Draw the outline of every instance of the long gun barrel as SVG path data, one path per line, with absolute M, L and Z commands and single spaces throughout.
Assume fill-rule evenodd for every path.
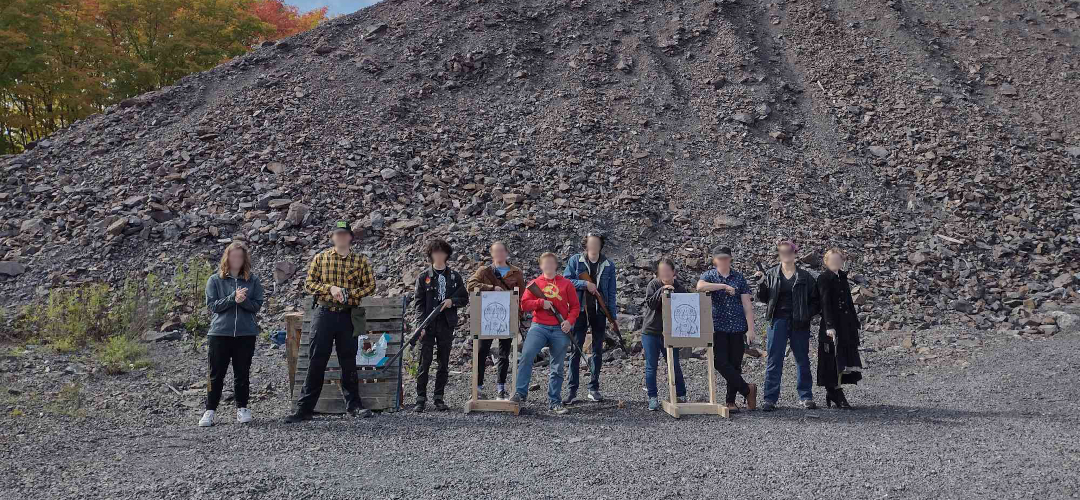
M 596 292 L 595 297 L 603 313 L 612 326 L 612 328 L 616 335 L 621 349 L 625 352 L 627 347 L 618 324 L 612 315 L 602 296 Z M 578 277 L 580 279 L 595 284 L 591 276 L 588 272 L 581 272 Z

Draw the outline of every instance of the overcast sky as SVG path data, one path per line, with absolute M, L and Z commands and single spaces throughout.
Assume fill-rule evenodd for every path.
M 286 0 L 286 3 L 297 6 L 303 12 L 325 6 L 329 8 L 328 14 L 331 16 L 351 13 L 363 7 L 371 5 L 379 0 Z

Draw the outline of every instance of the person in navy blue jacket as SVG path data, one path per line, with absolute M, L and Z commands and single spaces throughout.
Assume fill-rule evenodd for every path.
M 572 281 L 578 293 L 581 312 L 575 324 L 574 331 L 575 340 L 579 347 L 583 346 L 586 335 L 591 329 L 592 335 L 592 344 L 590 364 L 591 374 L 588 399 L 592 401 L 603 401 L 602 395 L 599 391 L 599 377 L 602 365 L 605 333 L 607 319 L 598 302 L 598 297 L 602 298 L 613 318 L 617 320 L 616 289 L 616 265 L 602 253 L 606 240 L 602 234 L 588 233 L 583 240 L 584 252 L 575 254 L 568 259 L 563 276 Z M 565 406 L 576 402 L 579 385 L 579 368 L 580 356 L 576 355 L 571 356 L 569 380 L 569 395 L 564 401 Z M 586 272 L 592 277 L 592 281 L 579 279 L 582 272 Z

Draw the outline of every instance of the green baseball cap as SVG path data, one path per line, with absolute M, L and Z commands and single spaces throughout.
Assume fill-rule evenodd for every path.
M 340 220 L 334 223 L 333 232 L 347 232 L 351 234 L 352 232 L 348 222 L 343 220 Z

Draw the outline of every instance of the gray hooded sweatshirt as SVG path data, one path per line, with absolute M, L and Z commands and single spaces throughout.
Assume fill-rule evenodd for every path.
M 208 280 L 205 291 L 207 307 L 212 314 L 211 324 L 207 335 L 214 336 L 254 336 L 260 332 L 256 317 L 264 301 L 264 291 L 256 275 L 253 272 L 248 280 L 231 276 L 221 277 L 219 273 L 213 273 Z M 235 302 L 235 291 L 241 288 L 248 288 L 246 300 L 240 303 Z

